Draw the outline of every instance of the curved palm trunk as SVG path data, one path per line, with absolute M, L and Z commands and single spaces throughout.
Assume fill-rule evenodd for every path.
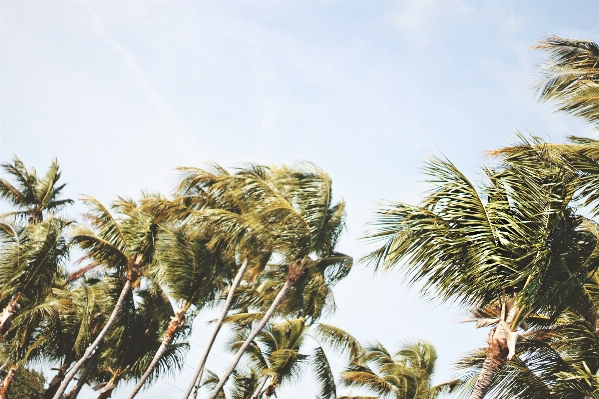
M 251 397 L 251 399 L 258 399 L 260 394 L 264 388 L 268 380 L 268 376 L 264 376 L 254 392 Z
M 519 310 L 515 304 L 508 304 L 503 314 L 496 327 L 489 331 L 487 356 L 469 399 L 482 399 L 488 391 L 495 373 L 509 361 L 515 353 L 515 345 L 520 334 L 512 330 L 511 325 Z
M 195 387 L 194 395 L 194 399 L 198 396 L 197 395 L 204 367 L 206 360 L 226 316 L 232 304 L 235 291 L 239 284 L 248 266 L 249 260 L 245 257 L 235 277 L 221 311 L 221 313 L 207 344 L 200 357 L 199 363 L 194 373 L 191 383 L 184 394 L 183 399 L 188 399 L 191 392 Z
M 108 321 L 94 341 L 87 349 L 82 357 L 67 374 L 62 382 L 53 399 L 60 399 L 70 381 L 71 381 L 79 369 L 83 364 L 92 354 L 94 350 L 103 340 L 107 333 L 114 323 L 114 322 L 124 303 L 125 299 L 131 288 L 131 279 L 128 279 L 124 287 Z
M 493 377 L 498 370 L 507 363 L 507 347 L 503 347 L 498 341 L 489 344 L 487 355 L 482 368 L 470 397 L 470 399 L 482 399 L 485 395 L 489 388 Z
M 8 399 L 8 395 L 11 387 L 14 380 L 15 372 L 16 374 L 17 368 L 15 367 L 11 367 L 8 372 L 2 383 L 2 385 L 0 388 L 0 399 Z
M 75 399 L 78 395 L 83 386 L 86 382 L 89 375 L 98 358 L 101 351 L 100 352 L 101 343 L 85 364 L 84 370 L 81 375 L 77 383 L 72 389 L 66 396 L 65 399 Z
M 218 393 L 224 386 L 230 376 L 240 360 L 244 352 L 254 339 L 262 330 L 266 325 L 274 313 L 277 307 L 283 300 L 291 288 L 303 273 L 306 262 L 302 261 L 303 262 L 297 262 L 290 266 L 286 282 L 279 292 L 260 322 L 252 331 L 239 349 L 229 367 L 227 368 L 214 389 L 209 396 L 208 399 L 214 399 L 217 397 Z
M 186 309 L 184 308 L 178 310 L 175 316 L 171 320 L 162 342 L 161 346 L 156 353 L 152 361 L 131 394 L 129 395 L 129 399 L 134 398 L 141 389 L 144 383 L 151 374 L 166 351 L 173 341 L 176 335 L 182 329 L 185 318 Z

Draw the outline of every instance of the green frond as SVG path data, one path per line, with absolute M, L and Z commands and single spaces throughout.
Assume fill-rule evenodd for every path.
M 350 359 L 356 359 L 362 356 L 364 352 L 364 350 L 359 342 L 355 338 L 345 331 L 337 327 L 328 324 L 320 323 L 315 326 L 315 334 L 318 340 L 318 341 L 336 351 L 340 351 L 342 353 L 347 353 Z
M 392 398 L 394 399 L 399 397 L 396 393 L 396 388 L 392 385 L 374 374 L 361 371 L 345 371 L 341 373 L 340 383 L 347 387 L 362 388 L 375 393 L 379 395 L 383 398 Z
M 89 211 L 85 216 L 92 224 L 93 228 L 97 230 L 97 235 L 101 237 L 105 240 L 111 242 L 119 251 L 124 252 L 126 247 L 127 240 L 123 232 L 119 223 L 106 207 L 93 197 L 86 196 L 82 198 L 82 202 L 88 207 Z
M 204 376 L 202 381 L 201 386 L 207 388 L 211 391 L 215 389 L 220 379 L 215 373 L 210 370 L 207 370 L 204 372 Z M 227 399 L 224 390 L 221 389 L 218 394 L 216 398 L 217 399 Z
M 86 257 L 106 266 L 116 268 L 123 270 L 127 267 L 128 260 L 127 256 L 116 246 L 112 242 L 108 241 L 95 233 L 87 227 L 79 225 L 74 228 L 70 234 L 71 242 L 86 251 Z
M 265 378 L 258 375 L 253 368 L 243 369 L 238 368 L 236 373 L 232 377 L 232 382 L 228 394 L 228 399 L 250 399 L 258 387 L 261 378 Z
M 599 48 L 596 43 L 588 41 L 563 39 L 555 36 L 549 36 L 535 47 L 545 52 L 549 56 L 541 66 L 541 78 L 536 88 L 541 101 L 553 101 L 556 105 L 556 110 L 584 118 L 591 123 L 596 126 L 599 121 L 598 107 L 599 103 L 599 91 L 597 90 L 599 53 Z
M 314 351 L 310 359 L 311 364 L 314 369 L 315 378 L 320 387 L 319 399 L 332 399 L 336 398 L 336 386 L 333 374 L 327 357 L 322 347 L 318 346 Z

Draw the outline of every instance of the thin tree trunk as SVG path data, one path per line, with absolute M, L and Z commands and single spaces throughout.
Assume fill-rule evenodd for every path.
M 15 372 L 16 374 L 17 369 L 16 367 L 12 367 L 8 372 L 2 383 L 2 385 L 0 388 L 0 399 L 8 399 L 8 395 L 11 387 L 14 380 Z
M 251 399 L 258 399 L 259 397 L 260 392 L 261 392 L 268 381 L 268 376 L 265 375 L 262 379 L 262 380 L 258 385 L 256 389 L 253 394 L 252 393 Z
M 217 385 L 207 399 L 215 399 L 219 392 L 224 386 L 230 376 L 240 360 L 244 352 L 254 339 L 262 330 L 266 325 L 274 313 L 277 307 L 283 300 L 295 282 L 294 280 L 288 277 L 286 282 L 259 323 L 252 331 L 239 349 L 229 366 L 221 377 Z
M 232 304 L 235 291 L 239 284 L 248 266 L 249 261 L 247 256 L 243 261 L 235 277 L 221 311 L 221 313 L 212 333 L 200 357 L 199 363 L 194 373 L 191 383 L 188 387 L 182 399 L 188 399 L 195 386 L 194 399 L 197 397 L 202 375 L 206 360 L 226 316 Z
M 128 279 L 122 290 L 116 305 L 107 323 L 91 345 L 87 349 L 82 357 L 67 374 L 61 384 L 53 399 L 60 399 L 68 385 L 84 362 L 89 358 L 96 347 L 102 342 L 108 331 L 114 323 L 114 322 L 124 303 L 125 299 L 131 288 L 131 279 Z
M 156 353 L 152 361 L 131 394 L 130 394 L 128 399 L 133 399 L 141 389 L 144 383 L 150 375 L 166 351 L 173 341 L 178 331 L 180 331 L 183 325 L 185 318 L 186 309 L 183 308 L 178 310 L 176 314 L 170 322 L 162 342 L 161 346 Z
M 507 361 L 507 355 L 508 351 L 507 347 L 503 347 L 498 341 L 493 341 L 489 346 L 486 358 L 473 390 L 470 396 L 470 399 L 482 399 L 488 391 L 494 375 Z
M 98 358 L 101 351 L 101 343 L 93 353 L 90 358 L 86 361 L 84 369 L 79 379 L 76 384 L 72 389 L 66 396 L 65 399 L 75 399 L 78 395 L 83 386 L 86 382 L 89 375 Z
M 19 300 L 13 297 L 9 303 L 5 307 L 0 315 L 0 337 L 4 335 L 8 330 L 12 324 L 12 320 L 16 311 L 20 308 L 20 306 L 17 301 Z
M 487 356 L 469 399 L 482 399 L 487 392 L 491 384 L 493 377 L 498 370 L 506 364 L 509 359 L 515 354 L 515 346 L 519 334 L 512 330 L 512 324 L 519 311 L 518 306 L 514 303 L 515 299 L 506 302 L 499 321 L 495 328 L 489 331 Z
M 57 374 L 53 378 L 49 384 L 48 388 L 44 394 L 43 399 L 51 399 L 54 395 L 59 387 L 61 382 L 64 380 L 65 374 L 68 368 L 73 361 L 72 356 L 69 356 L 69 359 L 65 359 L 64 363 L 59 369 Z

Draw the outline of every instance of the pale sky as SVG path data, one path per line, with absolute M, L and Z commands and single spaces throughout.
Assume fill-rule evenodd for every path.
M 369 249 L 358 240 L 378 203 L 387 199 L 416 203 L 426 186 L 419 170 L 427 156 L 444 154 L 475 180 L 485 151 L 511 143 L 515 128 L 558 142 L 568 135 L 595 135 L 588 126 L 568 116 L 552 114 L 550 105 L 537 103 L 532 92 L 539 55 L 530 48 L 546 34 L 599 41 L 599 3 L 592 1 L 453 1 L 82 1 L 0 1 L 0 162 L 10 162 L 15 155 L 42 171 L 58 156 L 71 199 L 87 193 L 107 203 L 117 196 L 137 196 L 141 190 L 169 193 L 176 181 L 175 166 L 201 166 L 212 160 L 230 168 L 245 162 L 274 164 L 308 160 L 319 165 L 333 177 L 335 195 L 348 203 L 347 231 L 338 249 L 359 259 Z M 407 289 L 397 272 L 377 276 L 358 263 L 348 278 L 334 289 L 339 310 L 326 322 L 345 328 L 361 340 L 380 340 L 390 351 L 408 339 L 428 339 L 438 348 L 437 383 L 452 377 L 451 364 L 467 351 L 484 345 L 486 332 L 458 322 L 464 317 L 457 308 L 421 299 L 417 289 Z M 140 395 L 149 399 L 178 398 L 188 383 L 213 316 L 212 312 L 197 316 L 185 369 L 174 378 L 166 378 Z M 284 386 L 278 392 L 280 399 L 315 397 L 309 378 L 300 387 Z M 219 347 L 207 366 L 220 374 L 230 356 Z M 132 387 L 122 384 L 112 398 L 125 398 Z M 87 388 L 79 398 L 92 398 L 98 395 Z

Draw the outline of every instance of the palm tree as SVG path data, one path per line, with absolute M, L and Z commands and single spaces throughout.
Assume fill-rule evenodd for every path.
M 186 175 L 181 186 L 183 201 L 198 210 L 196 219 L 211 236 L 213 246 L 237 255 L 242 261 L 210 340 L 202 356 L 194 378 L 183 398 L 187 398 L 194 388 L 197 396 L 202 369 L 209 351 L 223 321 L 226 317 L 242 277 L 247 272 L 246 280 L 251 284 L 264 269 L 273 255 L 282 258 L 286 274 L 280 297 L 274 294 L 275 301 L 270 313 L 265 309 L 264 319 L 256 328 L 255 335 L 265 325 L 279 303 L 304 272 L 309 263 L 317 267 L 328 268 L 327 275 L 333 280 L 343 278 L 351 267 L 351 257 L 336 253 L 332 249 L 342 230 L 345 215 L 343 201 L 331 207 L 331 179 L 313 164 L 303 164 L 295 168 L 269 168 L 252 164 L 232 174 L 217 166 L 213 173 L 197 169 L 185 169 Z M 329 260 L 314 262 L 306 256 L 311 253 L 327 256 Z M 235 366 L 223 375 L 222 386 Z M 242 347 L 236 357 L 235 364 L 246 349 Z
M 373 229 L 366 237 L 374 241 L 384 240 L 383 246 L 366 257 L 378 267 L 391 268 L 399 265 L 406 270 L 410 282 L 424 282 L 425 292 L 438 294 L 442 300 L 452 299 L 464 306 L 484 306 L 495 301 L 501 304 L 500 317 L 482 325 L 494 325 L 489 335 L 489 347 L 485 361 L 472 392 L 471 398 L 482 399 L 490 386 L 493 376 L 515 353 L 515 344 L 520 334 L 518 330 L 529 315 L 541 312 L 554 317 L 581 293 L 588 273 L 593 272 L 599 265 L 595 249 L 598 241 L 597 227 L 592 221 L 577 214 L 573 197 L 579 186 L 578 176 L 568 167 L 554 159 L 540 140 L 526 141 L 523 137 L 518 150 L 504 156 L 498 168 L 484 168 L 486 183 L 478 189 L 448 161 L 436 159 L 429 163 L 426 170 L 435 186 L 418 207 L 395 202 L 380 212 Z
M 208 249 L 208 241 L 204 233 L 192 224 L 178 222 L 159 230 L 153 264 L 149 266 L 148 274 L 153 281 L 163 286 L 173 302 L 182 305 L 174 311 L 175 316 L 171 320 L 164 335 L 161 346 L 154 356 L 152 362 L 129 397 L 131 399 L 137 394 L 179 332 L 183 327 L 186 320 L 188 311 L 193 307 L 196 312 L 212 302 L 216 296 L 224 287 L 224 280 L 232 268 L 231 264 L 235 261 L 227 261 L 220 258 L 215 252 Z
M 32 362 L 51 361 L 60 356 L 55 356 L 54 347 L 47 347 L 46 344 L 52 343 L 52 339 L 48 339 L 48 335 L 56 336 L 61 334 L 49 326 L 55 327 L 59 322 L 61 313 L 67 308 L 71 306 L 69 299 L 57 294 L 53 289 L 44 300 L 36 300 L 31 303 L 25 297 L 22 301 L 24 308 L 14 319 L 11 327 L 6 334 L 0 347 L 6 359 L 12 359 L 10 370 L 0 390 L 0 397 L 6 397 L 14 380 L 12 377 L 22 370 L 27 370 L 23 367 Z M 59 284 L 61 280 L 53 281 L 54 285 Z
M 565 311 L 554 321 L 543 315 L 535 315 L 531 320 L 531 329 L 523 335 L 523 339 L 518 343 L 517 350 L 518 356 L 513 358 L 494 376 L 488 393 L 497 398 L 564 399 L 568 398 L 597 397 L 599 385 L 597 379 L 590 370 L 599 367 L 599 338 L 595 330 L 595 326 L 570 309 Z M 486 356 L 486 347 L 471 353 L 462 359 L 458 364 L 464 389 L 463 394 L 468 394 L 472 391 L 476 378 L 482 367 Z
M 262 227 L 249 217 L 239 204 L 238 177 L 230 174 L 222 167 L 214 165 L 211 171 L 197 168 L 181 168 L 184 174 L 179 190 L 180 196 L 172 202 L 164 204 L 165 214 L 187 216 L 193 211 L 190 221 L 206 232 L 210 238 L 209 247 L 231 258 L 240 258 L 241 262 L 230 285 L 218 319 L 217 320 L 201 355 L 192 379 L 184 395 L 187 399 L 194 389 L 194 399 L 199 389 L 205 363 L 218 334 L 233 302 L 234 295 L 248 269 L 255 275 L 263 268 L 270 255 L 267 239 L 261 231 Z M 221 238 L 227 236 L 227 241 Z
M 152 361 L 154 354 L 161 346 L 160 336 L 168 329 L 169 321 L 173 316 L 172 309 L 169 299 L 163 291 L 157 286 L 152 286 L 147 289 L 137 290 L 135 295 L 130 291 L 126 298 L 123 310 L 118 316 L 114 327 L 107 336 L 104 349 L 100 355 L 96 368 L 95 379 L 102 382 L 94 388 L 101 391 L 98 399 L 109 399 L 121 380 L 137 379 L 142 376 Z M 152 371 L 149 376 L 150 381 L 155 379 L 161 374 L 172 374 L 177 369 L 181 369 L 184 351 L 189 347 L 186 343 L 176 342 L 168 346 Z M 114 289 L 112 295 L 115 299 L 119 294 L 119 289 Z M 118 287 L 117 283 L 112 286 Z
M 64 270 L 64 263 L 68 257 L 69 251 L 65 237 L 65 230 L 70 224 L 54 217 L 50 217 L 45 221 L 25 226 L 17 222 L 13 223 L 0 223 L 0 301 L 4 306 L 0 319 L 0 335 L 5 334 L 10 328 L 13 319 L 23 299 L 34 305 L 44 300 L 54 281 Z
M 35 343 L 41 352 L 42 357 L 47 361 L 60 362 L 60 366 L 57 373 L 50 382 L 44 394 L 44 399 L 50 399 L 54 396 L 72 363 L 78 359 L 93 340 L 95 336 L 101 329 L 103 322 L 112 309 L 108 294 L 110 287 L 106 280 L 93 279 L 80 281 L 72 281 L 75 276 L 71 275 L 59 288 L 53 289 L 53 295 L 55 299 L 61 301 L 62 306 L 57 306 L 56 317 L 49 318 L 42 325 Z
M 86 252 L 86 258 L 92 262 L 83 269 L 88 270 L 94 267 L 102 267 L 124 277 L 126 281 L 117 300 L 110 316 L 103 328 L 86 350 L 82 356 L 66 375 L 53 399 L 60 399 L 68 384 L 86 360 L 91 356 L 113 325 L 133 286 L 139 284 L 139 279 L 146 266 L 152 262 L 154 250 L 156 234 L 161 217 L 143 211 L 135 201 L 120 199 L 113 204 L 113 209 L 120 215 L 116 219 L 98 200 L 86 196 L 83 201 L 91 210 L 86 216 L 93 228 L 79 225 L 73 230 L 71 240 Z
M 29 340 L 15 339 L 14 322 L 21 315 L 25 317 L 39 309 L 48 307 L 48 296 L 57 278 L 64 273 L 64 263 L 68 256 L 68 248 L 66 244 L 64 230 L 69 223 L 49 216 L 46 220 L 26 226 L 19 226 L 18 221 L 14 224 L 0 223 L 0 255 L 0 303 L 4 308 L 0 318 L 0 332 L 2 341 L 7 341 L 7 345 L 17 345 L 21 348 L 25 348 L 30 344 Z M 10 387 L 14 374 L 24 361 L 11 355 L 7 358 L 11 360 L 9 372 L 0 391 L 0 397 L 6 393 Z M 31 338 L 35 328 L 39 327 L 43 319 L 39 317 L 28 322 L 23 337 Z
M 16 186 L 4 179 L 0 179 L 0 197 L 4 199 L 18 209 L 8 214 L 13 214 L 19 216 L 28 216 L 29 223 L 34 223 L 41 222 L 44 217 L 44 213 L 53 213 L 59 211 L 65 206 L 74 203 L 69 199 L 60 199 L 59 196 L 66 184 L 58 184 L 61 174 L 57 160 L 53 160 L 52 164 L 43 178 L 38 177 L 36 171 L 32 168 L 28 170 L 20 159 L 16 157 L 12 163 L 1 164 L 2 168 L 16 180 L 17 184 Z
M 0 321 L 0 335 L 7 333 L 16 311 L 22 306 L 19 302 L 24 290 L 38 282 L 42 276 L 40 288 L 36 293 L 43 291 L 61 266 L 59 264 L 68 254 L 63 242 L 62 231 L 68 223 L 58 219 L 49 222 L 43 227 L 38 228 L 21 226 L 17 221 L 13 222 L 1 223 L 3 247 L 4 285 L 0 290 L 0 300 L 5 304 Z M 0 196 L 14 206 L 17 210 L 2 214 L 3 219 L 7 219 L 11 215 L 22 217 L 28 216 L 28 223 L 32 225 L 44 221 L 44 213 L 49 214 L 60 210 L 65 206 L 74 202 L 69 199 L 60 199 L 59 196 L 66 184 L 58 184 L 61 174 L 57 161 L 53 161 L 46 175 L 42 178 L 38 177 L 34 168 L 28 170 L 20 159 L 16 157 L 12 164 L 8 163 L 1 165 L 16 181 L 16 186 L 4 179 L 0 179 Z M 29 256 L 34 256 L 36 260 L 24 258 L 19 259 L 19 254 L 25 249 Z M 11 370 L 4 385 L 9 388 L 15 370 Z M 6 267 L 9 262 L 18 274 L 8 275 Z M 13 297 L 6 303 L 6 294 L 13 291 Z M 31 252 L 36 244 L 37 245 L 37 257 Z M 28 263 L 33 262 L 27 271 Z M 28 247 L 23 249 L 22 244 Z M 48 251 L 45 255 L 42 251 Z
M 571 40 L 550 35 L 535 47 L 547 53 L 548 57 L 541 67 L 541 79 L 537 86 L 540 100 L 556 102 L 557 110 L 579 116 L 585 119 L 595 126 L 599 127 L 599 46 L 593 42 L 581 40 Z
M 312 164 L 303 164 L 295 168 L 273 168 L 255 167 L 246 173 L 236 175 L 239 183 L 235 186 L 239 194 L 238 202 L 258 225 L 257 230 L 267 233 L 271 247 L 267 252 L 279 255 L 287 271 L 286 280 L 260 321 L 254 328 L 240 347 L 209 398 L 214 399 L 232 373 L 244 352 L 270 319 L 292 288 L 302 277 L 308 268 L 323 268 L 332 285 L 345 277 L 351 268 L 352 257 L 334 252 L 334 248 L 343 229 L 345 212 L 343 202 L 332 205 L 331 179 L 328 175 Z M 235 226 L 231 226 L 235 231 L 242 231 Z
M 277 387 L 284 383 L 297 380 L 305 373 L 306 368 L 311 368 L 320 386 L 320 399 L 332 399 L 336 397 L 336 388 L 333 375 L 326 355 L 316 336 L 315 326 L 306 323 L 307 319 L 301 318 L 282 321 L 274 324 L 270 324 L 261 331 L 245 353 L 248 367 L 259 379 L 238 378 L 233 381 L 233 392 L 245 392 L 244 399 L 257 399 L 264 395 L 268 397 L 274 395 Z M 239 328 L 228 344 L 229 349 L 235 351 L 244 343 L 249 332 L 248 328 Z M 313 354 L 305 353 L 307 347 L 313 346 L 316 342 Z M 248 381 L 252 381 L 252 390 L 248 389 Z
M 452 392 L 460 382 L 454 381 L 432 386 L 432 379 L 437 358 L 436 351 L 432 344 L 422 341 L 406 343 L 393 355 L 379 342 L 364 347 L 362 356 L 352 359 L 350 364 L 342 374 L 340 382 L 347 387 L 358 388 L 375 393 L 379 398 L 400 399 L 435 399 L 439 394 Z M 350 398 L 353 396 L 343 396 L 343 398 Z

